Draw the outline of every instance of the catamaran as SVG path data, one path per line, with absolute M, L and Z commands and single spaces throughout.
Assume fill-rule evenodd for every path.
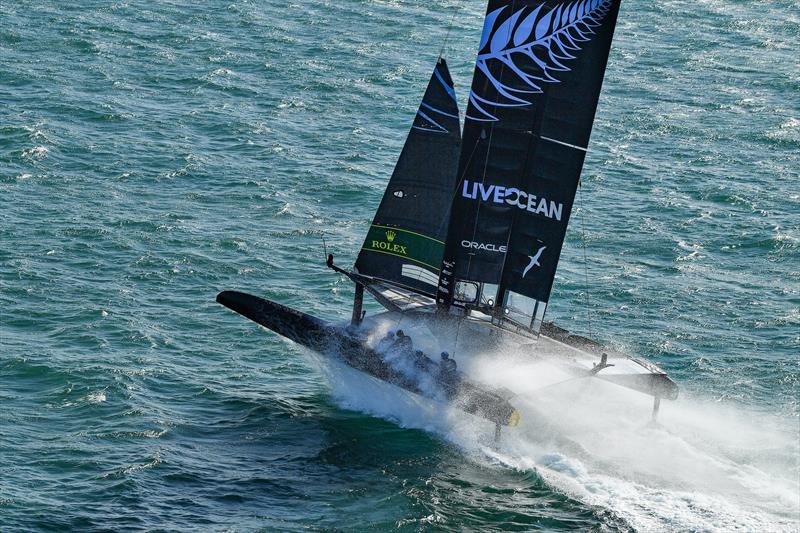
M 520 422 L 511 391 L 491 389 L 459 372 L 453 386 L 437 388 L 421 384 L 426 375 L 438 375 L 443 363 L 418 352 L 401 356 L 416 360 L 412 374 L 368 339 L 379 320 L 366 318 L 363 306 L 365 291 L 386 309 L 381 315 L 412 319 L 425 324 L 433 334 L 458 344 L 458 335 L 484 346 L 512 346 L 535 358 L 544 353 L 557 357 L 578 377 L 603 380 L 653 397 L 653 418 L 658 414 L 661 399 L 676 399 L 679 389 L 661 368 L 545 321 L 545 315 L 585 159 L 621 0 L 489 0 L 462 131 L 454 84 L 445 59 L 440 55 L 402 151 L 353 268 L 340 268 L 328 254 L 326 266 L 351 279 L 356 289 L 350 325 L 332 324 L 265 299 L 230 290 L 217 295 L 220 303 L 286 337 L 408 391 L 453 404 L 467 412 L 495 423 L 497 436 L 502 426 L 513 426 Z

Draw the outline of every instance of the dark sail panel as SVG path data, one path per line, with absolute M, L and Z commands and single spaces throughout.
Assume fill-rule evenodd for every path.
M 509 300 L 518 295 L 532 299 L 529 311 L 536 313 L 536 307 L 549 298 L 594 118 L 617 17 L 620 0 L 490 0 L 467 111 L 457 193 L 453 203 L 444 266 L 437 299 L 445 307 L 453 303 L 459 280 L 474 281 L 484 294 L 482 301 L 507 313 Z
M 359 273 L 398 283 L 428 294 L 435 293 L 443 253 L 450 207 L 455 186 L 461 136 L 457 104 L 452 80 L 445 59 L 439 59 L 404 147 L 354 267 Z

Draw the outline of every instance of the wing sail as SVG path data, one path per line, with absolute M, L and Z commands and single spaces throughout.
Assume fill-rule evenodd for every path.
M 619 0 L 490 0 L 469 99 L 458 177 L 436 303 L 445 309 L 459 300 L 491 310 L 489 314 L 538 331 L 551 290 L 588 144 L 619 9 Z

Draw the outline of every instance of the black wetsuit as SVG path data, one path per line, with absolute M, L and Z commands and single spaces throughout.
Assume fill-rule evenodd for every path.
M 410 352 L 408 353 L 413 353 L 413 343 L 410 337 L 406 336 L 405 336 L 399 339 L 399 346 L 405 351 Z
M 447 359 L 442 359 L 440 363 L 439 374 L 439 381 L 446 392 L 450 395 L 454 394 L 456 392 L 458 385 L 457 363 L 452 359 Z
M 413 343 L 409 336 L 398 336 L 394 341 L 391 346 L 391 350 L 397 351 L 402 353 L 405 355 L 413 355 Z

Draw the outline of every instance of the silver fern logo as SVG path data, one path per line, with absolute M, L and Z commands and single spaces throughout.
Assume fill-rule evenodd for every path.
M 426 132 L 441 133 L 447 134 L 451 132 L 444 126 L 437 121 L 442 119 L 435 119 L 431 116 L 435 114 L 457 120 L 459 119 L 457 114 L 448 113 L 430 105 L 423 100 L 417 113 L 417 119 L 412 127 L 414 129 Z M 457 104 L 454 88 L 447 83 L 440 73 L 437 65 L 434 71 L 434 75 L 447 95 Z
M 479 116 L 466 115 L 468 119 L 487 122 L 500 120 L 487 110 L 486 106 L 511 107 L 521 107 L 533 104 L 529 95 L 542 93 L 544 83 L 558 83 L 557 73 L 571 70 L 564 63 L 576 58 L 575 53 L 581 51 L 581 44 L 589 41 L 612 6 L 613 0 L 579 0 L 558 5 L 549 10 L 542 4 L 532 9 L 524 7 L 516 11 L 495 27 L 498 19 L 508 6 L 497 9 L 487 15 L 477 57 L 476 66 L 496 90 L 497 96 L 489 100 L 471 91 L 469 101 Z M 499 62 L 510 70 L 517 79 L 513 81 L 501 81 L 491 73 L 490 66 L 493 62 Z

